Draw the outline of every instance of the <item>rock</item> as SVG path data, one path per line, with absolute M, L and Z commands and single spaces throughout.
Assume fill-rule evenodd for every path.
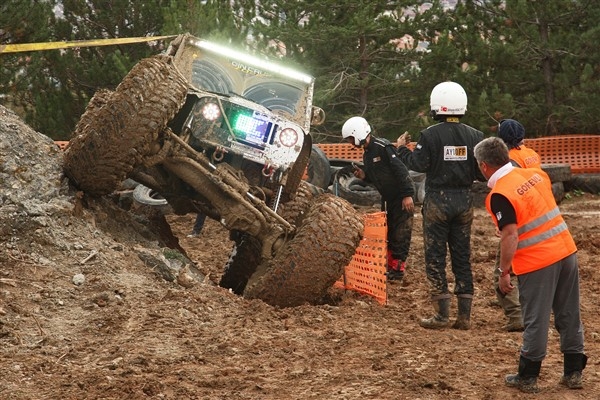
M 84 284 L 85 280 L 85 275 L 80 273 L 73 276 L 72 281 L 76 286 L 80 286 Z

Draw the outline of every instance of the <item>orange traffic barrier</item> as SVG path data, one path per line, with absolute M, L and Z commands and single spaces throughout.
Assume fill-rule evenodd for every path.
M 540 155 L 542 163 L 549 164 L 560 163 L 571 164 L 571 171 L 573 174 L 590 173 L 596 173 L 600 172 L 600 135 L 591 134 L 572 135 L 552 136 L 539 138 L 525 139 L 525 145 L 533 149 Z
M 345 267 L 343 275 L 333 286 L 337 288 L 351 290 L 374 297 L 379 303 L 383 305 L 387 304 L 387 285 L 386 281 L 387 259 L 387 233 L 386 212 L 377 212 L 364 215 L 364 235 L 350 263 Z

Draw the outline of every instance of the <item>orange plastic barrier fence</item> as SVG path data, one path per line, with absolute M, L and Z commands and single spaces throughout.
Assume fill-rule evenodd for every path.
M 571 165 L 571 171 L 573 174 L 590 173 L 596 173 L 600 172 L 600 135 L 594 135 L 590 134 L 586 135 L 572 135 L 554 136 L 539 138 L 525 139 L 525 145 L 533 149 L 540 155 L 542 163 L 565 163 Z
M 348 143 L 329 144 L 319 143 L 317 145 L 326 155 L 328 159 L 337 159 L 357 161 L 362 161 L 363 152 L 362 148 L 358 148 Z
M 334 144 L 328 143 L 318 143 L 317 146 L 324 152 L 328 159 L 336 159 L 362 162 L 363 152 L 362 148 L 358 148 L 349 143 L 338 143 Z M 412 150 L 416 144 L 416 142 L 411 142 L 406 146 Z
M 552 136 L 539 138 L 525 139 L 525 145 L 535 150 L 541 157 L 542 163 L 549 164 L 561 164 L 565 163 L 571 165 L 571 170 L 573 174 L 589 173 L 600 173 L 600 135 L 594 134 L 581 134 L 579 135 L 570 135 Z M 329 159 L 338 159 L 352 161 L 362 161 L 363 150 L 348 143 L 342 143 L 330 144 L 320 143 L 316 145 L 323 150 L 323 151 Z M 413 150 L 416 142 L 411 142 L 406 146 Z
M 364 235 L 350 263 L 345 267 L 343 276 L 336 283 L 334 287 L 351 290 L 374 297 L 380 304 L 387 305 L 387 286 L 386 282 L 387 256 L 387 230 L 386 215 L 384 211 L 375 213 L 365 214 L 364 219 Z

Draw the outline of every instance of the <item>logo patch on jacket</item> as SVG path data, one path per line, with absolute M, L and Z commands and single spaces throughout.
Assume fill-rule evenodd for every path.
M 379 157 L 372 158 L 374 159 L 371 161 L 376 162 L 377 162 L 381 161 L 381 157 L 377 156 Z
M 444 161 L 463 161 L 467 160 L 467 146 L 444 146 Z

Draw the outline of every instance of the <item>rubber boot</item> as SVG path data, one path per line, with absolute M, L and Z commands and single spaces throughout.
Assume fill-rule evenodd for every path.
M 457 318 L 452 327 L 453 329 L 466 330 L 470 330 L 470 318 L 472 302 L 472 295 L 468 294 L 462 294 L 457 296 L 458 300 L 458 309 Z
M 582 353 L 564 353 L 564 373 L 559 383 L 571 389 L 583 389 L 582 380 L 582 372 L 586 365 L 588 357 Z
M 429 329 L 442 329 L 446 328 L 449 324 L 449 312 L 451 299 L 450 294 L 438 296 L 433 298 L 433 304 L 436 314 L 429 318 L 425 318 L 420 320 L 420 326 Z
M 532 361 L 520 355 L 519 365 L 517 374 L 506 375 L 505 380 L 505 384 L 510 387 L 514 387 L 525 393 L 536 393 L 540 391 L 537 385 L 537 378 L 539 375 L 541 367 L 541 361 Z

